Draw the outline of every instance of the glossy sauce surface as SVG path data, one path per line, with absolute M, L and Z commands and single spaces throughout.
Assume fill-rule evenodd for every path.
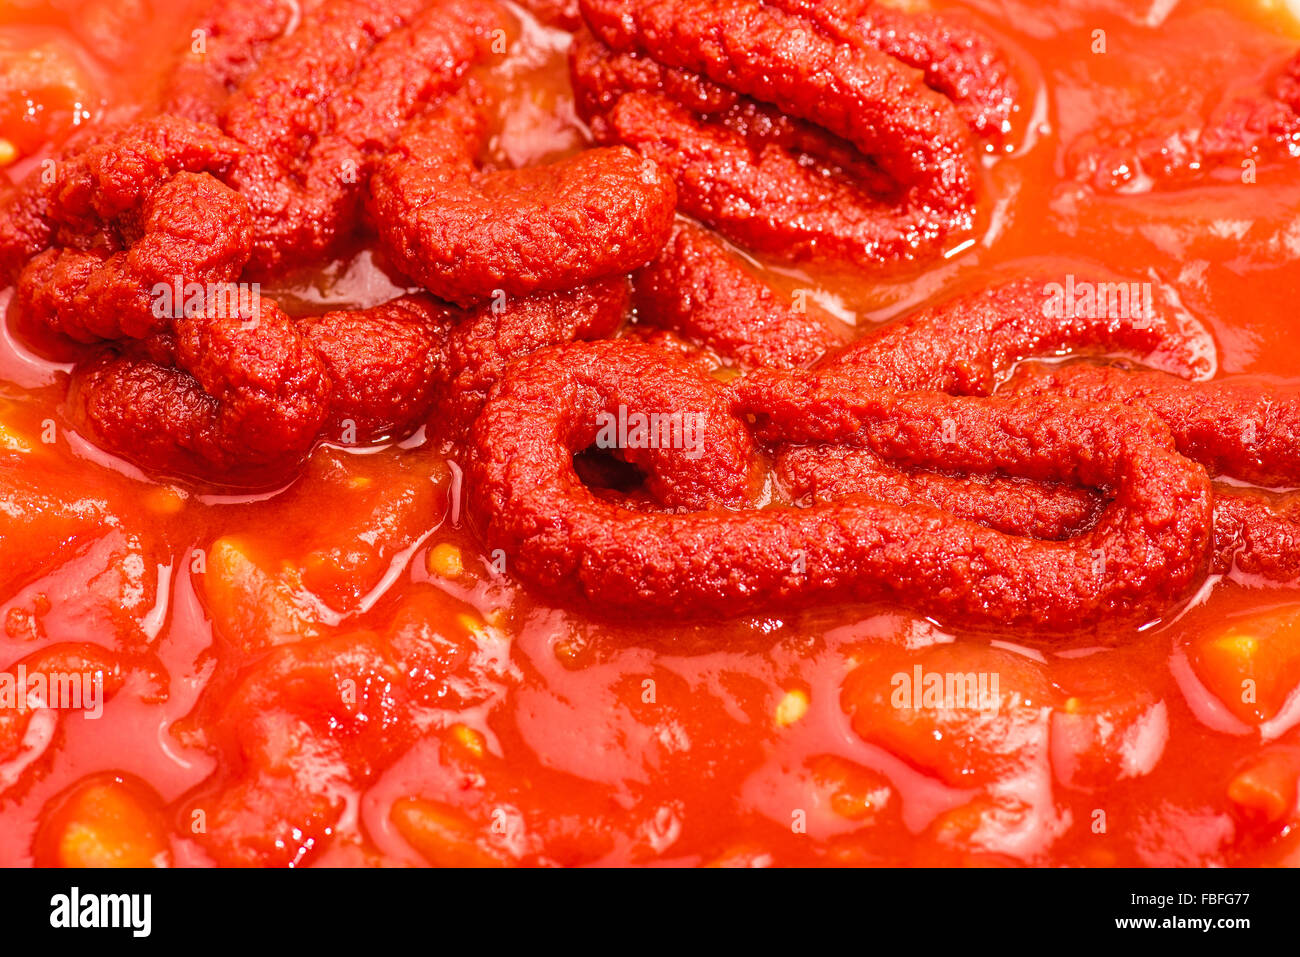
M 10 669 L 70 643 L 96 644 L 116 654 L 127 677 L 96 719 L 45 710 L 0 733 L 0 865 L 167 861 L 176 864 L 762 863 L 1180 865 L 1298 863 L 1296 781 L 1300 771 L 1300 591 L 1216 575 L 1186 607 L 1140 629 L 1104 629 L 1064 641 L 1030 633 L 967 633 L 882 607 L 830 606 L 788 617 L 701 623 L 623 621 L 554 606 L 517 586 L 478 542 L 462 485 L 467 464 L 445 456 L 430 431 L 382 448 L 319 447 L 302 477 L 274 494 L 205 496 L 154 482 L 101 453 L 65 425 L 63 369 L 30 355 L 7 331 L 0 345 L 0 441 L 9 487 L 42 504 L 0 530 L 19 551 L 49 556 L 12 581 L 0 568 L 0 666 Z M 1095 145 L 1198 125 L 1227 92 L 1259 86 L 1300 44 L 1300 28 L 1283 10 L 1241 3 L 977 2 L 962 5 L 1011 51 L 1025 94 L 1006 151 L 985 157 L 981 231 L 923 269 L 870 277 L 761 267 L 779 291 L 806 290 L 857 330 L 1042 267 L 1081 275 L 1100 269 L 1173 292 L 1178 307 L 1210 330 L 1218 374 L 1245 374 L 1297 386 L 1295 304 L 1300 298 L 1300 157 L 1261 158 L 1257 166 L 1182 172 L 1165 181 Z M 95 23 L 64 4 L 7 15 L 0 54 L 48 42 L 78 74 L 79 105 L 51 104 L 46 137 L 149 101 L 163 71 L 115 69 L 114 63 L 163 63 L 188 19 L 179 11 L 124 30 L 134 48 L 116 53 L 71 26 Z M 530 165 L 572 153 L 587 142 L 569 94 L 565 36 L 519 12 L 508 61 L 486 80 L 506 90 L 489 153 L 505 166 Z M 399 290 L 368 249 L 312 275 L 292 275 L 268 290 L 294 315 L 381 302 Z M 924 674 L 996 676 L 995 710 L 898 706 L 895 690 Z M 0 80 L 2 132 L 27 153 L 26 129 Z M 134 24 L 131 3 L 85 5 Z M 351 679 L 342 704 L 321 689 Z

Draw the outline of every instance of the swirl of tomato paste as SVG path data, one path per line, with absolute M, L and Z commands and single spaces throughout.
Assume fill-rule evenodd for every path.
M 457 439 L 508 362 L 541 347 L 609 333 L 623 320 L 627 301 L 626 282 L 620 281 L 464 311 L 422 295 L 407 296 L 368 309 L 337 311 L 302 320 L 287 318 L 271 299 L 260 299 L 255 314 L 230 317 L 187 316 L 173 322 L 173 332 L 81 364 L 73 373 L 68 402 L 74 422 L 101 446 L 149 472 L 204 485 L 270 486 L 286 478 L 322 439 L 358 445 L 409 435 L 439 409 L 440 430 Z
M 436 402 L 447 435 L 459 437 L 507 362 L 536 348 L 613 332 L 627 312 L 628 285 L 622 274 L 589 285 L 578 282 L 593 269 L 577 255 L 540 283 L 552 292 L 504 297 L 464 310 L 426 296 L 410 296 L 368 309 L 294 321 L 269 299 L 230 293 L 249 270 L 326 253 L 342 231 L 354 231 L 369 167 L 413 115 L 462 85 L 464 70 L 489 49 L 489 33 L 501 23 L 498 7 L 480 0 L 362 3 L 328 0 L 302 8 L 302 24 L 251 23 L 261 4 L 239 4 L 213 12 L 204 28 L 214 30 L 213 59 L 189 59 L 171 94 L 177 110 L 218 120 L 222 129 L 179 115 L 162 114 L 85 138 L 54 164 L 54 177 L 39 171 L 6 197 L 0 224 L 0 260 L 17 279 L 16 313 L 31 344 L 81 362 L 72 377 L 68 403 L 74 421 L 102 446 L 149 472 L 200 484 L 265 487 L 286 478 L 320 440 L 364 443 L 408 435 L 426 422 Z M 562 227 L 574 208 L 557 201 L 566 179 L 584 191 L 592 215 L 600 213 L 593 196 L 605 190 L 633 210 L 647 196 L 653 208 L 629 222 L 631 257 L 614 236 L 594 273 L 621 272 L 648 259 L 666 231 L 673 207 L 672 185 L 624 147 L 578 159 L 548 187 L 548 172 L 488 175 L 484 195 L 532 182 L 540 205 L 516 227 L 531 231 L 550 218 Z M 468 147 L 458 140 L 451 151 L 461 157 Z
M 1260 490 L 1215 485 L 1215 542 L 1214 571 L 1222 573 L 1238 572 L 1266 581 L 1291 584 L 1300 583 L 1300 496 L 1280 495 Z
M 1205 353 L 1212 345 L 1203 329 L 1191 328 L 1154 301 L 1138 304 L 1126 318 L 1052 296 L 1053 282 L 1049 277 L 1008 281 L 899 320 L 843 350 L 844 339 L 812 304 L 802 308 L 781 302 L 772 289 L 716 238 L 691 224 L 681 224 L 657 258 L 635 275 L 636 302 L 641 323 L 669 330 L 744 367 L 803 367 L 834 354 L 837 363 L 855 366 L 878 387 L 914 390 L 935 389 L 953 394 L 986 395 L 1018 359 L 1081 352 L 1126 353 L 1155 368 L 1190 376 L 1210 371 Z
M 372 163 L 390 147 L 408 119 L 460 86 L 467 68 L 491 54 L 493 32 L 504 29 L 500 8 L 485 0 L 330 0 L 291 34 L 270 46 L 258 65 L 223 106 L 223 130 L 250 148 L 226 181 L 250 202 L 256 230 L 251 268 L 266 274 L 283 265 L 315 261 L 335 251 L 340 241 L 359 225 L 363 191 Z
M 1019 279 L 956 298 L 896 321 L 828 358 L 817 370 L 831 379 L 849 376 L 857 383 L 883 389 L 940 392 L 952 395 L 989 396 L 1018 362 L 1027 358 L 1086 353 L 1125 353 L 1151 366 L 1188 376 L 1206 373 L 1205 332 L 1182 324 L 1175 315 L 1152 306 L 1126 318 L 1053 301 L 1045 279 Z M 863 491 L 896 503 L 918 499 L 1004 531 L 1057 540 L 1077 532 L 1096 511 L 1088 496 L 1077 490 L 995 478 L 970 477 L 970 482 L 937 475 L 908 475 L 885 464 L 870 448 L 811 446 L 782 449 L 776 457 L 776 470 L 793 497 L 833 497 Z M 1093 396 L 1091 400 L 1133 404 L 1120 397 Z
M 638 319 L 644 325 L 670 330 L 690 341 L 713 349 L 717 354 L 744 367 L 805 367 L 845 342 L 828 323 L 811 311 L 800 311 L 780 301 L 775 292 L 745 266 L 740 258 L 704 229 L 683 222 L 655 259 L 635 274 L 634 281 Z
M 753 251 L 797 261 L 830 260 L 866 266 L 933 255 L 948 238 L 973 228 L 976 195 L 975 131 L 1001 131 L 1016 94 L 1009 72 L 970 34 L 945 33 L 932 22 L 910 21 L 906 29 L 860 4 L 824 5 L 756 0 L 585 0 L 581 8 L 595 38 L 579 36 L 570 61 L 579 109 L 599 140 L 629 144 L 674 172 L 682 209 Z M 967 91 L 965 116 L 944 92 Z
M 1014 280 L 953 299 L 890 324 L 831 359 L 828 364 L 861 374 L 880 387 L 898 389 L 933 389 L 959 395 L 987 395 L 1020 359 L 1063 355 L 1124 353 L 1154 368 L 1188 376 L 1205 374 L 1211 369 L 1205 353 L 1210 343 L 1205 330 L 1183 320 L 1153 299 L 1148 304 L 1135 301 L 1125 316 L 1109 308 L 1087 308 L 1083 301 L 1071 301 L 1054 295 L 1061 285 L 1045 277 Z
M 493 296 L 499 290 L 510 296 L 559 290 L 639 267 L 652 257 L 668 235 L 677 198 L 672 183 L 657 165 L 625 147 L 589 150 L 545 167 L 487 172 L 476 169 L 475 158 L 486 136 L 486 122 L 471 95 L 450 98 L 435 112 L 412 123 L 379 165 L 371 182 L 369 212 L 384 249 L 400 269 L 439 297 L 465 305 Z
M 557 293 L 543 294 L 463 310 L 424 296 L 407 296 L 366 310 L 333 312 L 300 321 L 297 328 L 323 362 L 333 387 L 325 435 L 336 438 L 352 430 L 360 442 L 407 435 L 425 421 L 432 421 L 441 437 L 459 440 L 509 363 L 540 348 L 610 335 L 622 321 L 628 306 L 627 282 L 621 277 Z
M 75 422 L 103 447 L 152 472 L 210 482 L 249 484 L 284 476 L 312 448 L 323 425 L 332 387 L 321 360 L 273 302 L 262 299 L 256 316 L 186 317 L 174 321 L 174 337 L 153 352 L 170 351 L 173 364 L 156 361 L 163 356 L 108 353 L 75 369 L 67 399 Z
M 541 294 L 483 305 L 470 310 L 445 310 L 445 319 L 439 325 L 439 362 L 434 374 L 434 405 L 430 417 L 445 437 L 462 440 L 498 380 L 503 376 L 511 361 L 543 348 L 575 341 L 599 339 L 613 334 L 626 317 L 630 300 L 627 280 L 621 275 L 562 292 Z
M 772 0 L 772 5 L 793 14 L 809 18 L 830 35 L 845 42 L 865 44 L 912 67 L 924 71 L 926 84 L 948 97 L 972 130 L 982 137 L 1000 143 L 1009 131 L 1018 96 L 1018 86 L 1002 53 L 987 36 L 948 13 L 906 12 L 875 0 Z
M 637 303 L 641 322 L 664 327 L 747 367 L 793 368 L 825 359 L 822 369 L 851 373 L 859 383 L 884 389 L 943 392 L 954 395 L 989 395 L 1020 359 L 1086 352 L 1127 353 L 1154 367 L 1189 376 L 1207 372 L 1207 335 L 1150 302 L 1128 319 L 1055 301 L 1047 279 L 1019 279 L 957 298 L 898 320 L 842 349 L 825 321 L 779 302 L 771 289 L 714 239 L 695 227 L 683 226 L 657 259 L 637 274 Z M 829 500 L 859 491 L 899 505 L 917 499 L 1003 531 L 1059 540 L 1079 531 L 1097 511 L 1097 503 L 1081 490 L 977 476 L 909 475 L 887 465 L 869 449 L 846 446 L 797 446 L 778 451 L 775 470 L 794 499 Z
M 243 197 L 252 221 L 253 244 L 247 268 L 264 275 L 281 266 L 314 262 L 337 252 L 342 240 L 359 226 L 364 188 L 373 160 L 387 149 L 410 118 L 459 87 L 469 67 L 490 54 L 494 34 L 503 30 L 502 13 L 490 0 L 327 0 L 307 12 L 298 28 L 270 43 L 281 17 L 254 28 L 243 4 L 203 23 L 214 31 L 214 54 L 190 57 L 165 104 L 182 112 L 149 121 L 153 126 L 195 130 L 194 120 L 216 119 L 234 149 L 229 161 L 210 171 Z M 44 214 L 51 199 L 44 168 L 4 199 L 0 215 L 0 266 L 8 276 L 52 242 Z M 153 149 L 185 156 L 193 150 L 186 143 L 164 143 L 154 136 Z M 94 234 L 100 223 L 84 222 L 81 234 Z M 219 92 L 238 80 L 238 86 L 223 100 Z M 233 47 L 244 44 L 242 57 Z M 74 152 L 70 161 L 82 165 Z
M 190 49 L 177 65 L 162 99 L 162 112 L 213 125 L 219 125 L 228 99 L 256 67 L 268 48 L 291 28 L 306 6 L 297 0 L 211 0 L 192 31 Z
M 1063 540 L 1092 528 L 1104 504 L 1104 495 L 1072 486 L 976 475 L 959 476 L 895 468 L 869 449 L 797 445 L 776 454 L 775 470 L 787 494 L 804 503 L 831 501 L 859 493 L 899 505 L 921 502 L 1000 531 L 1047 540 Z M 1217 483 L 1214 487 L 1214 548 L 1212 570 L 1217 573 L 1238 572 L 1266 581 L 1291 584 L 1300 581 L 1300 500 L 1296 496 Z
M 892 600 L 930 614 L 974 623 L 1072 629 L 1110 617 L 1150 617 L 1190 588 L 1204 570 L 1210 549 L 1210 486 L 1202 468 L 1177 454 L 1167 430 L 1149 413 L 1052 397 L 1006 400 L 886 392 L 790 371 L 746 375 L 727 389 L 655 348 L 626 340 L 545 349 L 513 365 L 475 424 L 475 492 L 486 542 L 511 554 L 517 574 L 538 587 L 576 594 L 600 609 L 706 617 L 802 607 L 828 600 Z M 1116 490 L 1094 527 L 1067 542 L 1047 542 L 1001 533 L 919 504 L 900 506 L 856 496 L 800 509 L 781 505 L 757 510 L 753 437 L 765 442 L 860 444 L 902 467 L 1017 475 L 1030 480 Z M 634 412 L 649 416 L 657 442 L 624 437 L 617 450 L 646 474 L 645 489 L 666 512 L 635 511 L 598 497 L 576 475 L 572 456 L 601 441 L 603 430 Z M 683 417 L 679 440 L 673 437 L 671 414 Z
M 819 371 L 884 388 L 939 391 L 961 395 L 989 395 L 1019 359 L 1082 349 L 1124 351 L 1167 371 L 1135 370 L 1084 363 L 1042 368 L 1024 367 L 1003 387 L 1007 393 L 1052 396 L 1145 408 L 1159 417 L 1171 431 L 1179 452 L 1218 475 L 1267 486 L 1300 485 L 1300 404 L 1291 392 L 1256 383 L 1191 381 L 1183 377 L 1204 372 L 1198 335 L 1157 312 L 1141 321 L 1045 316 L 1041 282 L 1022 280 L 950 302 L 893 323 L 828 361 Z M 820 502 L 860 493 L 897 504 L 920 501 L 1004 532 L 1061 541 L 1093 526 L 1103 502 L 1096 494 L 1076 487 L 1028 482 L 1002 476 L 959 476 L 897 469 L 869 448 L 797 445 L 779 450 L 773 465 L 786 491 L 793 499 Z M 1300 580 L 1300 516 L 1290 498 L 1216 483 L 1214 491 L 1215 571 L 1236 569 L 1278 582 Z
M 105 287 L 116 287 L 125 282 L 169 281 L 186 272 L 192 260 L 200 274 L 207 269 L 224 276 L 243 267 L 238 248 L 248 231 L 239 203 L 229 200 L 211 177 L 220 177 L 232 168 L 244 147 L 213 128 L 163 115 L 110 130 L 72 148 L 66 155 L 32 171 L 24 181 L 5 195 L 0 212 L 0 281 L 13 281 L 33 255 L 56 248 L 67 252 L 67 262 L 59 262 L 60 254 L 50 257 L 40 271 L 81 275 Z M 162 197 L 157 194 L 181 173 L 193 174 Z M 144 248 L 123 260 L 113 253 L 138 245 Z M 54 292 L 73 299 L 81 290 L 62 287 Z M 202 261 L 207 256 L 231 256 L 231 263 Z M 207 233 L 208 229 L 233 231 L 233 238 Z M 79 325 L 76 317 L 67 317 L 72 331 Z M 146 267 L 146 259 L 162 260 Z M 114 319 L 99 317 L 112 326 Z
M 1209 382 L 1190 382 L 1162 372 L 1072 363 L 1055 369 L 1024 369 L 1007 384 L 1007 391 L 1018 394 L 1060 394 L 1092 401 L 1119 402 L 1147 407 L 1168 424 L 1181 453 L 1203 465 L 1210 474 L 1262 486 L 1293 488 L 1300 484 L 1300 393 L 1264 383 L 1228 379 Z M 1286 584 L 1300 581 L 1300 496 L 1215 484 L 1216 571 L 1236 570 Z
M 1300 484 L 1300 391 L 1259 383 L 1231 380 L 1192 382 L 1161 372 L 1074 363 L 1053 369 L 1025 369 L 1007 388 L 1019 394 L 1057 393 L 1092 401 L 1141 405 L 1155 412 L 1171 427 L 1181 453 L 1202 463 L 1213 475 L 1226 475 L 1261 486 L 1284 486 Z
M 31 260 L 16 283 L 16 300 L 21 326 L 37 341 L 45 332 L 88 343 L 117 338 L 144 338 L 166 329 L 171 311 L 160 307 L 159 290 L 228 283 L 237 278 L 248 257 L 250 228 L 247 205 L 240 196 L 206 174 L 181 173 L 151 190 L 138 211 L 137 238 L 124 249 L 109 254 L 102 250 L 48 249 Z

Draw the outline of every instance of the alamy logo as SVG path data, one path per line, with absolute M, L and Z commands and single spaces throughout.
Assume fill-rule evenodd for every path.
M 187 283 L 178 275 L 171 283 L 156 283 L 151 290 L 153 316 L 157 318 L 237 318 L 249 323 L 256 323 L 260 318 L 260 283 Z
M 128 928 L 136 938 L 149 937 L 151 930 L 151 895 L 146 893 L 122 894 L 82 894 L 77 886 L 73 886 L 68 894 L 56 894 L 51 899 L 50 927 L 60 929 L 91 928 Z
M 688 459 L 697 459 L 703 452 L 702 443 L 706 414 L 689 412 L 655 413 L 629 412 L 625 405 L 619 405 L 617 413 L 601 412 L 596 417 L 598 432 L 594 445 L 603 449 L 684 449 Z
M 25 665 L 20 664 L 13 672 L 0 672 L 0 711 L 16 711 L 22 713 L 44 709 L 81 710 L 86 718 L 98 718 L 102 715 L 104 700 L 104 676 L 102 671 L 71 672 L 55 671 L 34 671 L 29 674 Z
M 1044 286 L 1045 301 L 1043 307 L 1043 317 L 1055 319 L 1074 318 L 1101 318 L 1150 322 L 1155 316 L 1151 283 L 1123 282 L 1077 282 L 1072 274 L 1067 276 L 1064 284 L 1052 282 Z
M 891 706 L 903 710 L 933 709 L 978 711 L 985 714 L 996 714 L 1000 704 L 998 673 L 972 672 L 925 672 L 918 663 L 911 673 L 899 672 L 891 677 Z

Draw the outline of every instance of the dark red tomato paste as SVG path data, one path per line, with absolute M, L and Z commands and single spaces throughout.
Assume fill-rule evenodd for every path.
M 1300 25 L 1279 3 L 972 0 L 915 4 L 866 0 L 47 0 L 0 13 L 0 819 L 0 865 L 1273 865 L 1300 861 L 1300 380 L 1295 355 L 1300 278 Z

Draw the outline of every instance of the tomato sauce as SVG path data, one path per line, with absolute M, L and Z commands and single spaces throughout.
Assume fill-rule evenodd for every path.
M 1263 866 L 1300 864 L 1300 587 L 1222 568 L 1147 622 L 1104 621 L 1069 633 L 959 621 L 892 602 L 820 601 L 801 610 L 706 616 L 622 614 L 528 588 L 483 534 L 475 497 L 476 463 L 430 425 L 396 441 L 354 445 L 327 435 L 298 474 L 269 489 L 199 488 L 150 476 L 77 430 L 66 401 L 69 365 L 36 355 L 10 321 L 0 343 L 0 668 L 52 671 L 108 656 L 101 707 L 0 714 L 0 865 L 498 865 L 525 864 Z M 1222 103 L 1264 88 L 1300 46 L 1300 23 L 1277 3 L 957 0 L 933 5 L 966 14 L 1005 51 L 1021 92 L 1004 140 L 981 150 L 976 228 L 932 259 L 875 272 L 755 258 L 747 266 L 781 296 L 804 295 L 834 316 L 835 337 L 858 337 L 919 310 L 1029 274 L 1111 275 L 1154 286 L 1168 315 L 1204 329 L 1202 378 L 1231 375 L 1281 388 L 1300 387 L 1293 350 L 1300 283 L 1300 141 L 1240 156 L 1194 135 Z M 157 102 L 200 4 L 55 0 L 0 13 L 0 128 L 15 183 L 75 130 Z M 473 76 L 499 96 L 485 141 L 487 164 L 505 169 L 566 160 L 592 144 L 571 90 L 568 33 L 511 4 L 505 59 Z M 321 267 L 276 269 L 261 287 L 293 318 L 375 306 L 411 290 L 365 239 Z M 955 676 L 973 678 L 978 707 L 944 706 Z

